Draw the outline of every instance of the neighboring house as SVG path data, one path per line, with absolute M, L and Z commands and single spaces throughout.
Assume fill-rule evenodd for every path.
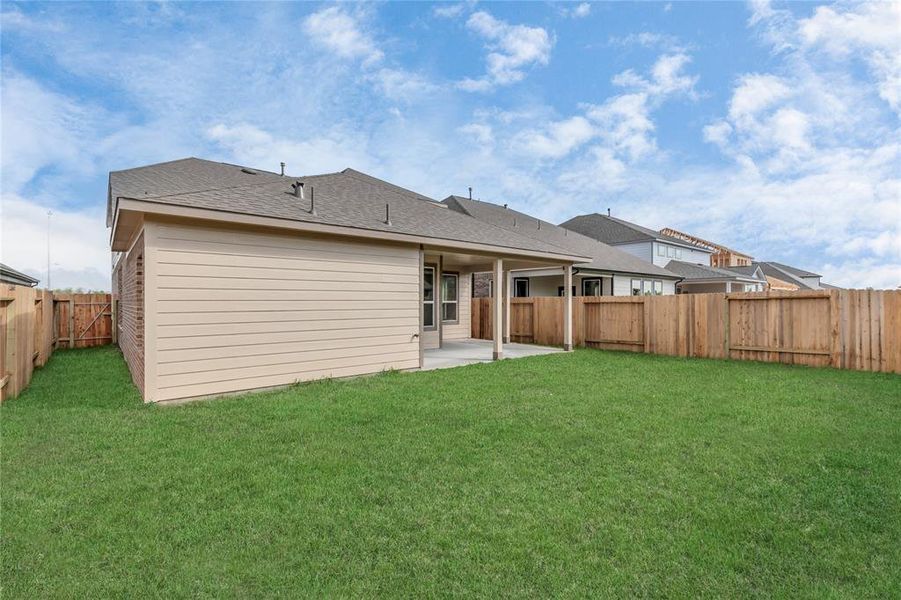
M 729 269 L 705 265 L 693 264 L 674 260 L 667 264 L 667 269 L 683 277 L 678 286 L 679 293 L 719 293 L 742 292 L 757 292 L 766 291 L 768 287 L 766 278 L 760 269 L 752 266 L 742 267 L 733 267 Z
M 11 268 L 4 264 L 0 263 L 0 282 L 15 285 L 33 287 L 39 283 L 39 280 Z
M 295 178 L 238 166 L 191 158 L 110 173 L 107 217 L 114 257 L 113 289 L 118 301 L 118 340 L 132 375 L 146 401 L 165 401 L 280 386 L 310 379 L 359 375 L 390 369 L 417 369 L 423 365 L 423 350 L 440 347 L 445 340 L 470 337 L 470 273 L 492 270 L 501 281 L 511 269 L 564 268 L 571 280 L 573 264 L 591 261 L 590 257 L 480 221 L 425 196 L 350 169 L 330 174 Z M 494 301 L 494 359 L 503 354 L 503 291 Z M 572 327 L 564 327 L 565 349 L 572 348 Z M 564 313 L 571 315 L 571 296 L 567 294 Z
M 563 227 L 614 247 L 663 268 L 673 259 L 694 264 L 710 264 L 710 257 L 713 252 L 710 248 L 670 236 L 664 235 L 659 232 L 612 216 L 595 213 L 577 216 L 559 225 Z
M 753 257 L 749 255 L 714 242 L 709 241 L 699 237 L 670 228 L 664 228 L 659 233 L 689 242 L 704 247 L 709 248 L 713 253 L 710 257 L 710 266 L 715 267 L 729 268 L 734 267 L 747 267 L 752 265 Z
M 772 285 L 772 289 L 790 289 L 811 290 L 824 289 L 820 281 L 821 275 L 779 263 L 770 261 L 760 261 L 753 264 L 761 269 L 768 280 L 775 280 Z
M 503 206 L 456 196 L 451 196 L 442 201 L 452 209 L 494 226 L 549 244 L 563 248 L 571 253 L 590 256 L 592 260 L 575 266 L 572 291 L 575 296 L 622 296 L 648 294 L 674 294 L 679 276 L 663 268 L 591 238 Z M 511 271 L 507 285 L 515 297 L 558 296 L 564 294 L 562 268 L 550 268 Z M 474 274 L 474 297 L 489 296 L 493 287 L 491 274 Z

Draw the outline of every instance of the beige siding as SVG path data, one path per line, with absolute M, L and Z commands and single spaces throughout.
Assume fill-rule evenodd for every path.
M 288 384 L 297 381 L 372 373 L 387 369 L 406 369 L 419 367 L 419 293 L 418 249 L 414 246 L 354 242 L 304 236 L 209 228 L 184 224 L 154 223 L 154 292 L 153 305 L 156 336 L 152 343 L 156 354 L 152 400 L 165 400 L 225 393 Z
M 144 349 L 144 253 L 145 249 L 144 234 L 141 233 L 130 250 L 118 262 L 113 274 L 113 295 L 118 301 L 116 316 L 118 332 L 118 344 L 123 354 L 134 382 L 143 395 L 145 391 L 144 384 L 145 376 Z

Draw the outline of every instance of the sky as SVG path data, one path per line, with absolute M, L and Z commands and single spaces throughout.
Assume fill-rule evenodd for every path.
M 825 282 L 847 287 L 891 288 L 901 286 L 901 2 L 828 4 L 760 2 L 524 3 L 17 3 L 4 1 L 0 15 L 2 98 L 0 105 L 0 261 L 47 281 L 48 209 L 52 287 L 109 289 L 110 251 L 104 215 L 109 171 L 193 156 L 277 171 L 282 160 L 292 176 L 325 173 L 351 167 L 438 199 L 466 193 L 558 223 L 586 212 L 606 212 L 651 228 L 674 227 L 751 254 L 821 273 Z

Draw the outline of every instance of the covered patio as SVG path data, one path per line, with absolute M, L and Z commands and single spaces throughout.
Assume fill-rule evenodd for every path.
M 441 348 L 428 349 L 424 351 L 424 356 L 422 370 L 430 370 L 454 367 L 484 362 L 492 362 L 494 358 L 494 343 L 490 340 L 483 340 L 469 339 L 467 340 L 445 341 Z M 549 354 L 563 352 L 562 348 L 529 344 L 511 343 L 503 344 L 503 358 L 507 359 Z

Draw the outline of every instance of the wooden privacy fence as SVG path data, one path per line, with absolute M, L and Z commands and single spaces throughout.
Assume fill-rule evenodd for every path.
M 573 297 L 573 342 L 580 346 L 679 356 L 764 361 L 850 369 L 901 373 L 901 291 L 830 290 L 816 291 L 621 297 Z M 563 341 L 563 298 L 511 298 L 510 323 L 510 341 L 560 346 Z M 472 306 L 472 338 L 491 339 L 491 298 L 474 298 Z
M 3 284 L 0 288 L 0 400 L 16 397 L 30 382 L 34 367 L 43 366 L 56 348 L 79 348 L 107 344 L 115 341 L 115 323 L 111 294 L 54 294 L 46 290 Z

